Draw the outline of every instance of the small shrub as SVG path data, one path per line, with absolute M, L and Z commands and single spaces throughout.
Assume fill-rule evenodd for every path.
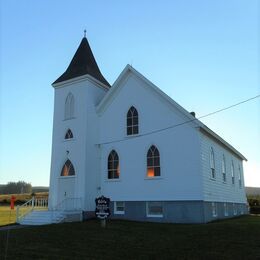
M 250 214 L 260 214 L 260 206 L 251 206 L 250 209 Z

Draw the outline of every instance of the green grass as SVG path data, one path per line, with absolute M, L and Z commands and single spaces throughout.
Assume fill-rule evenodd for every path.
M 96 220 L 92 220 L 81 223 L 69 223 L 54 225 L 35 227 L 28 227 L 20 229 L 5 231 L 0 231 L 0 259 L 5 258 L 5 252 L 7 252 L 7 259 L 260 259 L 260 216 L 249 216 L 207 224 L 193 225 L 147 223 L 113 220 L 109 220 L 106 228 L 101 228 L 100 222 Z M 8 249 L 6 249 L 8 239 Z
M 15 223 L 16 219 L 16 208 L 13 210 L 10 209 L 10 206 L 0 206 L 0 226 L 11 224 Z

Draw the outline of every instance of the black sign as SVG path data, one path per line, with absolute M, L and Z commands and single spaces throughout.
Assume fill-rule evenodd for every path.
M 103 196 L 99 197 L 95 199 L 96 204 L 96 208 L 95 213 L 97 218 L 98 217 L 100 219 L 104 219 L 108 217 L 110 214 L 109 203 L 110 205 L 110 199 Z

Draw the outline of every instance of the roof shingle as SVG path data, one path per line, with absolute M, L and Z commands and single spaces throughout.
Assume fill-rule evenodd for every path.
M 101 82 L 107 86 L 110 87 L 110 85 L 107 81 L 103 76 L 99 69 L 91 49 L 86 37 L 84 37 L 81 42 L 77 50 L 66 71 L 55 81 L 52 83 L 54 84 L 67 80 L 80 76 L 88 74 Z

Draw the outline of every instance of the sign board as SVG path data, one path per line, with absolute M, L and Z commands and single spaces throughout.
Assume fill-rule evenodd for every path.
M 96 208 L 95 213 L 96 217 L 100 219 L 106 219 L 110 214 L 109 203 L 110 205 L 110 199 L 103 196 L 102 196 L 95 199 L 96 204 Z

